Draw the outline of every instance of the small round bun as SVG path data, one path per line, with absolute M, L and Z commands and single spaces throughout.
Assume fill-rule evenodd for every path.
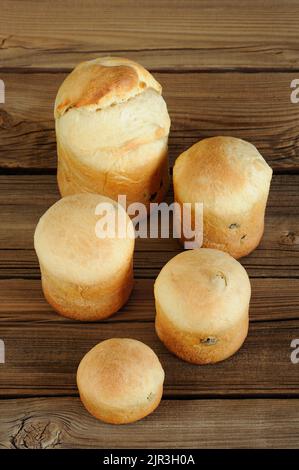
M 127 300 L 131 292 L 133 284 L 133 271 L 132 262 L 134 246 L 134 229 L 131 221 L 123 208 L 113 200 L 100 195 L 84 193 L 62 198 L 46 211 L 37 224 L 34 237 L 34 244 L 40 265 L 43 291 L 46 298 L 56 311 L 67 317 L 84 321 L 91 321 L 103 319 L 116 312 Z M 103 231 L 97 229 L 99 220 L 106 221 L 102 217 L 107 209 L 112 220 L 117 220 L 111 232 L 105 232 L 103 222 Z M 120 213 L 122 217 L 117 218 Z
M 134 422 L 146 416 L 156 409 L 160 402 L 163 392 L 164 372 L 158 358 L 151 348 L 138 340 L 123 338 L 113 338 L 99 343 L 86 354 L 80 363 L 77 373 L 77 382 L 81 400 L 88 411 L 97 418 L 105 422 L 115 424 L 122 424 Z
M 58 160 L 58 184 L 62 196 L 83 192 L 99 193 L 117 200 L 118 194 L 126 195 L 128 204 L 135 202 L 142 202 L 149 208 L 150 202 L 161 202 L 168 188 L 168 154 L 167 150 L 170 121 L 166 104 L 161 94 L 162 90 L 161 86 L 148 71 L 138 64 L 128 59 L 115 57 L 104 57 L 79 64 L 65 79 L 58 92 L 55 104 L 55 113 Z
M 196 364 L 204 364 L 213 363 L 224 360 L 236 352 L 242 345 L 247 335 L 248 329 L 248 311 L 251 292 L 250 282 L 246 272 L 242 265 L 228 254 L 214 249 L 202 248 L 183 252 L 171 259 L 162 269 L 155 282 L 154 290 L 156 305 L 156 331 L 159 337 L 168 349 L 183 360 Z
M 237 138 L 220 136 L 204 139 L 197 143 L 180 155 L 175 162 L 173 173 L 175 199 L 179 204 L 188 203 L 203 203 L 203 246 L 226 251 L 237 259 L 252 252 L 260 242 L 264 229 L 264 216 L 272 174 L 272 170 L 255 147 L 246 141 Z

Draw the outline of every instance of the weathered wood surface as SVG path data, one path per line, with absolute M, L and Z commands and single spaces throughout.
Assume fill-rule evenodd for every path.
M 4 326 L 5 322 L 63 323 L 73 323 L 73 321 L 56 314 L 44 299 L 39 279 L 1 279 L 0 284 L 0 320 Z M 252 293 L 250 312 L 251 322 L 257 322 L 299 319 L 299 279 L 263 278 L 251 279 Z M 154 322 L 155 312 L 153 292 L 154 279 L 136 279 L 131 297 L 126 305 L 116 314 L 104 321 L 104 323 L 133 322 L 139 321 L 146 322 Z
M 298 1 L 254 0 L 223 0 L 170 0 L 61 2 L 56 0 L 47 3 L 18 0 L 1 0 L 0 77 L 6 84 L 6 103 L 0 105 L 0 336 L 6 343 L 6 363 L 0 365 L 0 448 L 147 447 L 299 447 L 299 366 L 291 363 L 291 341 L 299 336 L 299 107 L 290 102 L 290 83 L 299 73 Z M 53 105 L 57 89 L 69 70 L 81 61 L 108 54 L 125 56 L 139 61 L 151 70 L 162 84 L 172 121 L 169 147 L 171 164 L 182 151 L 203 137 L 220 134 L 241 137 L 255 144 L 275 171 L 268 204 L 265 235 L 256 252 L 241 260 L 251 277 L 252 291 L 250 332 L 244 347 L 231 359 L 213 366 L 197 367 L 178 360 L 163 347 L 154 332 L 154 316 L 153 281 L 164 264 L 182 249 L 176 240 L 137 240 L 135 258 L 135 289 L 127 305 L 112 318 L 100 323 L 76 323 L 58 316 L 44 300 L 41 289 L 38 264 L 33 248 L 33 232 L 39 216 L 59 198 L 55 177 L 56 159 Z M 113 336 L 130 336 L 146 341 L 158 354 L 166 370 L 165 394 L 161 405 L 155 413 L 141 422 L 125 427 L 108 426 L 90 417 L 79 402 L 75 381 L 76 368 L 84 353 L 98 341 Z M 173 194 L 171 189 L 166 200 L 172 201 Z
M 156 412 L 143 420 L 127 426 L 114 426 L 101 423 L 86 413 L 78 398 L 65 397 L 67 398 L 48 398 L 5 400 L 0 401 L 1 426 L 0 431 L 0 448 L 18 449 L 27 448 L 43 449 L 50 448 L 149 448 L 173 448 L 177 448 L 298 448 L 299 412 L 299 400 L 272 399 L 238 400 L 163 400 Z
M 153 280 L 137 280 L 132 296 L 127 305 L 113 317 L 103 322 L 89 324 L 73 322 L 58 316 L 44 300 L 39 280 L 0 280 L 0 337 L 4 339 L 7 351 L 5 364 L 1 365 L 0 388 L 0 396 L 35 395 L 53 395 L 76 394 L 75 373 L 78 363 L 87 350 L 99 341 L 114 336 L 135 337 L 149 344 L 158 353 L 166 372 L 165 396 L 222 396 L 257 395 L 276 396 L 282 393 L 290 395 L 298 396 L 299 379 L 295 366 L 290 359 L 291 349 L 290 344 L 292 339 L 299 337 L 298 313 L 299 297 L 299 280 L 265 279 L 252 279 L 253 295 L 250 312 L 251 323 L 249 336 L 244 346 L 239 353 L 229 360 L 214 366 L 197 367 L 179 361 L 166 350 L 159 341 L 154 332 L 154 319 Z
M 37 221 L 47 208 L 59 198 L 55 175 L 1 175 L 0 180 L 0 207 L 2 222 L 0 226 L 0 277 L 39 277 L 39 272 L 38 262 L 33 248 L 33 234 Z M 299 275 L 299 175 L 274 175 L 269 200 L 266 219 L 266 226 L 263 239 L 257 250 L 248 256 L 242 259 L 242 264 L 247 268 L 250 275 L 254 277 L 295 277 Z M 182 250 L 177 240 L 171 239 L 137 239 L 135 255 L 135 273 L 137 277 L 155 277 L 166 262 Z M 169 202 L 173 200 L 172 189 L 167 197 Z
M 276 396 L 280 394 L 299 396 L 299 377 L 296 366 L 291 361 L 291 341 L 295 338 L 299 338 L 299 320 L 255 322 L 251 324 L 248 338 L 240 351 L 231 358 L 221 363 L 201 367 L 185 363 L 169 353 L 159 340 L 154 330 L 154 322 L 135 321 L 122 323 L 120 315 L 118 322 L 97 323 L 13 322 L 6 321 L 1 323 L 1 337 L 4 341 L 7 351 L 5 364 L 1 365 L 0 392 L 1 396 L 32 395 L 61 395 L 77 393 L 75 378 L 76 370 L 81 359 L 85 353 L 100 341 L 113 337 L 126 337 L 135 338 L 146 343 L 158 354 L 166 374 L 164 396 L 191 395 L 198 397 L 203 396 L 246 396 L 257 395 Z
M 277 1 L 239 0 L 237 4 L 234 0 L 174 0 L 128 1 L 121 0 L 87 1 L 74 2 L 54 0 L 45 5 L 41 2 L 1 0 L 0 67 L 11 68 L 71 69 L 78 62 L 104 54 L 125 55 L 142 62 L 148 67 L 158 70 L 180 69 L 185 71 L 206 69 L 213 70 L 238 68 L 246 70 L 259 69 L 281 70 L 285 68 L 299 70 L 299 44 L 298 35 L 299 7 L 298 2 L 291 0 Z
M 291 91 L 290 84 L 293 79 L 298 77 L 293 73 L 177 73 L 155 73 L 156 78 L 162 83 L 172 122 L 169 144 L 171 163 L 183 151 L 201 138 L 216 135 L 231 135 L 248 140 L 255 144 L 276 171 L 293 171 L 299 169 L 299 105 L 291 103 L 290 96 Z M 59 86 L 66 75 L 65 73 L 48 73 L 0 73 L 6 85 L 6 103 L 0 107 L 0 167 L 12 169 L 20 168 L 31 169 L 56 169 L 56 147 L 53 114 L 54 99 Z

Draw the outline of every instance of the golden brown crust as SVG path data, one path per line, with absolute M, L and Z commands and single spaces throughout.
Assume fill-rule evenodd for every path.
M 169 187 L 168 149 L 167 151 L 167 144 L 158 155 L 153 155 L 153 158 L 145 162 L 141 162 L 139 166 L 132 167 L 129 171 L 121 171 L 117 170 L 108 172 L 100 169 L 96 170 L 73 158 L 63 145 L 58 145 L 58 153 L 59 157 L 57 171 L 57 178 L 59 190 L 62 197 L 82 192 L 91 192 L 101 194 L 108 194 L 112 199 L 117 200 L 118 195 L 126 195 L 128 205 L 137 201 L 143 203 L 149 211 L 150 202 L 159 203 L 163 201 Z
M 133 284 L 133 273 L 134 231 L 133 224 L 123 208 L 114 201 L 97 194 L 82 193 L 60 199 L 43 214 L 37 225 L 34 236 L 34 245 L 39 261 L 41 272 L 43 290 L 46 298 L 56 311 L 67 317 L 84 321 L 94 321 L 106 318 L 116 312 L 127 300 L 131 292 Z M 114 231 L 109 233 L 100 233 L 98 223 L 104 211 L 108 211 L 114 222 Z
M 210 335 L 206 333 L 202 334 L 192 334 L 178 329 L 164 314 L 159 304 L 156 300 L 156 312 L 157 312 L 155 324 L 156 333 L 167 349 L 180 358 L 187 362 L 200 365 L 216 363 L 224 360 L 228 358 L 238 351 L 246 339 L 248 332 L 249 319 L 248 314 L 248 308 L 244 311 L 244 315 L 233 327 L 216 335 L 212 331 Z
M 149 73 L 149 72 L 140 65 L 128 59 L 113 57 L 106 57 L 80 63 L 66 78 L 59 89 L 55 105 L 55 117 L 57 118 L 65 113 L 71 108 L 78 108 L 86 106 L 95 105 L 98 107 L 109 105 L 120 102 L 129 98 L 143 91 L 148 87 L 152 87 L 159 93 L 161 93 L 161 87 Z
M 105 57 L 79 64 L 64 81 L 57 94 L 55 105 L 55 115 L 58 161 L 58 184 L 62 196 L 85 192 L 93 192 L 105 195 L 117 201 L 117 195 L 127 195 L 128 203 L 141 202 L 149 209 L 150 202 L 161 202 L 168 188 L 168 152 L 167 145 L 170 123 L 166 104 L 161 95 L 162 88 L 150 73 L 140 65 L 128 59 L 113 57 Z
M 241 264 L 228 254 L 214 249 L 201 248 L 194 250 L 184 251 L 170 260 L 162 269 L 155 282 L 154 289 L 156 308 L 156 333 L 168 349 L 182 359 L 195 364 L 207 364 L 224 360 L 236 352 L 244 342 L 248 331 L 248 312 L 251 290 L 248 276 Z
M 203 219 L 203 240 L 202 247 L 216 249 L 227 252 L 236 259 L 246 256 L 256 249 L 262 239 L 264 231 L 264 223 L 265 203 L 262 201 L 254 205 L 249 213 L 241 213 L 237 216 L 225 215 L 221 218 L 216 216 L 208 210 L 204 210 Z M 191 213 L 191 223 L 194 227 L 195 221 L 194 210 Z M 182 234 L 180 241 L 183 246 L 187 240 Z M 182 202 L 180 201 L 179 197 L 175 196 L 175 200 L 182 206 Z M 233 219 L 238 222 L 232 222 Z
M 160 386 L 156 393 L 154 400 L 143 407 L 138 407 L 129 410 L 124 409 L 124 410 L 105 408 L 100 409 L 93 404 L 84 394 L 84 392 L 80 391 L 80 398 L 84 406 L 91 415 L 100 420 L 109 424 L 116 424 L 116 425 L 133 423 L 144 418 L 153 412 L 160 404 L 163 393 L 163 388 L 164 387 Z
M 272 173 L 271 169 L 253 145 L 240 139 L 219 136 L 202 140 L 180 155 L 176 161 L 174 168 L 174 185 L 175 201 L 181 205 L 188 202 L 193 204 L 192 222 L 194 226 L 194 203 L 203 203 L 203 247 L 220 249 L 227 252 L 236 258 L 245 256 L 255 249 L 261 240 L 264 229 L 264 216 Z M 181 241 L 185 241 L 184 236 Z
M 99 104 L 102 98 L 110 94 L 120 95 L 120 91 L 126 93 L 136 87 L 138 82 L 138 76 L 136 72 L 132 67 L 122 66 L 107 67 L 100 65 L 94 64 L 89 67 L 88 76 L 84 75 L 84 80 L 82 80 L 82 75 L 80 69 L 75 71 L 67 83 L 68 91 L 61 102 L 57 104 L 56 110 L 58 114 L 66 112 L 69 108 L 73 107 L 77 108 L 94 104 Z
M 250 212 L 247 216 L 240 215 L 238 219 L 240 221 L 236 224 L 230 222 L 231 218 L 227 219 L 224 221 L 218 221 L 218 225 L 210 222 L 214 219 L 207 214 L 205 215 L 204 222 L 203 247 L 219 249 L 228 253 L 236 259 L 246 256 L 256 249 L 262 238 L 264 230 L 264 215 L 265 207 L 263 203 L 258 203 Z
M 101 284 L 87 287 L 85 286 L 79 286 L 69 282 L 63 282 L 54 278 L 43 270 L 42 273 L 42 287 L 44 295 L 48 303 L 53 307 L 56 312 L 65 317 L 80 321 L 98 321 L 109 317 L 117 312 L 128 300 L 132 291 L 134 282 L 133 275 L 133 264 L 131 263 L 128 269 L 124 272 L 118 272 L 108 285 Z
M 163 392 L 164 372 L 157 356 L 147 345 L 136 340 L 127 338 L 112 338 L 96 345 L 84 356 L 79 365 L 77 373 L 77 383 L 81 400 L 88 411 L 97 418 L 112 424 L 122 424 L 134 422 L 144 417 L 153 411 L 159 405 Z

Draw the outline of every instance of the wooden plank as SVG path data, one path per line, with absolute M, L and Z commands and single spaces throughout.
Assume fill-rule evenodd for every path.
M 36 207 L 42 212 L 60 198 L 55 174 L 37 175 L 0 175 L 0 206 L 2 211 L 7 206 L 11 206 L 11 210 L 14 210 L 13 206 L 20 207 L 21 210 L 19 215 L 21 216 L 25 206 L 28 207 Z M 274 174 L 272 179 L 269 197 L 267 205 L 267 211 L 269 215 L 283 215 L 286 213 L 290 215 L 299 215 L 299 175 L 293 174 Z M 173 200 L 173 189 L 172 183 L 165 199 L 170 204 Z
M 292 338 L 299 338 L 299 174 L 274 176 L 267 214 L 265 235 L 259 248 L 242 262 L 252 277 L 251 323 L 249 337 L 240 352 L 224 363 L 199 368 L 178 360 L 165 349 L 154 332 L 153 280 L 165 262 L 181 250 L 175 240 L 138 240 L 135 261 L 136 285 L 129 303 L 116 315 L 107 321 L 92 324 L 76 323 L 56 315 L 42 297 L 38 265 L 33 249 L 32 236 L 38 218 L 58 197 L 55 175 L 0 176 L 1 226 L 0 235 L 0 338 L 4 340 L 6 349 L 6 364 L 0 364 L 0 448 L 155 447 L 297 447 L 299 426 L 299 379 L 296 366 L 290 360 Z M 110 53 L 127 56 L 139 61 L 152 70 L 162 84 L 173 122 L 170 143 L 171 164 L 180 152 L 201 138 L 215 134 L 234 135 L 254 142 L 276 172 L 299 172 L 299 107 L 290 103 L 290 82 L 299 72 L 298 2 L 288 0 L 282 5 L 277 1 L 240 0 L 238 9 L 232 0 L 142 1 L 138 8 L 135 1 L 108 0 L 71 3 L 54 0 L 47 7 L 47 15 L 41 2 L 4 0 L 1 4 L 0 75 L 6 86 L 6 103 L 0 107 L 0 169 L 5 173 L 54 171 L 56 163 L 53 105 L 56 90 L 68 71 L 79 61 Z M 166 372 L 165 395 L 157 412 L 141 422 L 123 427 L 107 426 L 89 416 L 76 397 L 44 398 L 40 396 L 76 395 L 75 370 L 83 354 L 99 341 L 114 336 L 127 336 L 143 340 L 158 353 Z M 39 398 L 14 400 L 15 396 L 35 396 Z M 284 395 L 292 399 L 275 399 Z M 171 190 L 167 201 L 173 200 Z
M 96 420 L 85 411 L 78 398 L 65 397 L 67 398 L 49 398 L 6 400 L 0 401 L 0 409 L 2 425 L 0 429 L 0 449 L 27 448 L 42 449 L 49 448 L 150 448 L 297 448 L 299 428 L 299 400 L 274 399 L 270 400 L 261 399 L 249 400 L 190 400 L 186 401 L 164 400 L 153 414 L 139 422 L 124 426 L 109 425 Z
M 215 135 L 231 135 L 249 140 L 256 145 L 274 169 L 281 171 L 297 171 L 299 167 L 299 106 L 290 102 L 290 84 L 292 79 L 297 78 L 294 73 L 177 73 L 156 73 L 156 77 L 162 83 L 172 122 L 170 141 L 170 155 L 171 163 L 185 149 L 203 137 Z M 1 77 L 6 85 L 6 103 L 0 108 L 0 167 L 11 169 L 52 169 L 56 168 L 56 149 L 53 116 L 54 99 L 58 88 L 65 76 L 65 73 L 2 73 Z
M 281 249 L 263 250 L 261 245 L 255 251 L 248 256 L 241 259 L 240 261 L 251 278 L 265 278 L 269 277 L 278 278 L 299 278 L 299 256 L 298 247 L 295 249 Z M 35 279 L 40 277 L 40 270 L 34 250 L 0 250 L 0 279 L 15 278 Z M 179 253 L 180 247 L 178 244 L 178 250 L 174 251 L 164 251 L 160 250 L 152 251 L 143 251 L 135 250 L 134 257 L 134 275 L 136 279 L 144 278 L 151 279 L 156 277 L 164 265 L 174 256 Z
M 257 322 L 251 324 L 248 338 L 239 352 L 230 359 L 218 364 L 200 367 L 185 363 L 169 353 L 159 340 L 154 330 L 153 323 L 140 322 L 70 323 L 62 323 L 2 322 L 0 330 L 0 336 L 5 343 L 6 363 L 1 365 L 0 384 L 0 396 L 14 396 L 18 395 L 29 396 L 77 394 L 75 374 L 80 360 L 89 349 L 102 340 L 113 337 L 129 337 L 138 339 L 149 345 L 158 355 L 166 372 L 165 389 L 165 396 L 182 396 L 191 395 L 199 397 L 230 396 L 277 396 L 283 394 L 298 396 L 299 382 L 298 367 L 292 363 L 290 357 L 292 350 L 290 346 L 292 340 L 299 337 L 299 320 L 293 320 L 269 322 Z
M 47 200 L 47 204 L 41 205 L 35 204 L 33 199 L 31 204 L 9 205 L 1 206 L 2 223 L 0 227 L 0 249 L 9 249 L 26 250 L 33 249 L 33 236 L 36 225 L 40 217 L 54 201 Z M 279 214 L 278 208 L 274 208 L 277 212 L 273 214 L 270 207 L 265 220 L 266 226 L 263 240 L 259 247 L 259 250 L 273 250 L 290 251 L 294 252 L 298 250 L 299 240 L 299 219 L 297 213 L 282 215 L 284 208 L 282 204 Z M 182 248 L 177 239 L 171 238 L 160 238 L 160 234 L 158 238 L 138 238 L 136 241 L 136 247 L 137 251 L 165 251 L 173 253 L 178 253 Z M 170 237 L 172 237 L 172 222 L 170 222 Z
M 59 198 L 55 175 L 1 175 L 0 180 L 0 203 L 2 218 L 0 229 L 0 277 L 39 277 L 39 270 L 36 256 L 33 250 L 33 235 L 36 223 L 45 210 Z M 274 175 L 267 209 L 265 234 L 259 247 L 250 255 L 241 260 L 251 276 L 256 277 L 299 277 L 299 175 Z M 135 255 L 135 276 L 143 278 L 155 277 L 166 262 L 183 249 L 176 239 L 159 239 L 137 239 Z M 168 203 L 173 200 L 172 190 L 167 198 Z
M 26 279 L 1 279 L 0 284 L 0 322 L 29 322 L 72 323 L 72 321 L 56 314 L 43 297 L 40 280 Z M 252 293 L 250 312 L 250 318 L 252 322 L 299 319 L 299 279 L 283 279 L 251 279 Z M 115 315 L 103 322 L 133 322 L 137 321 L 154 322 L 155 310 L 153 292 L 154 279 L 136 279 L 131 297 L 126 305 Z
M 104 54 L 128 55 L 132 58 L 142 62 L 149 68 L 161 70 L 177 68 L 182 70 L 232 68 L 246 69 L 255 68 L 280 70 L 283 68 L 298 69 L 299 65 L 298 53 L 299 49 L 298 36 L 299 7 L 297 2 L 290 0 L 282 2 L 268 0 L 261 2 L 259 0 L 239 1 L 237 8 L 234 0 L 203 0 L 199 2 L 195 0 L 167 0 L 137 1 L 108 0 L 71 3 L 55 0 L 48 4 L 46 10 L 41 2 L 1 0 L 0 62 L 2 67 L 41 68 L 72 68 L 77 62 Z

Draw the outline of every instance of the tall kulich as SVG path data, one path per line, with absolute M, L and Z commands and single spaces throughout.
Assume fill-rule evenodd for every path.
M 175 162 L 173 173 L 175 200 L 180 204 L 191 203 L 193 224 L 194 224 L 194 209 L 195 203 L 203 202 L 203 247 L 219 249 L 227 252 L 236 258 L 243 257 L 255 249 L 261 240 L 264 230 L 264 221 L 265 211 L 272 175 L 272 170 L 255 147 L 251 144 L 238 138 L 220 136 L 204 139 L 197 143 L 180 155 Z
M 116 200 L 120 194 L 127 196 L 127 203 L 141 202 L 149 208 L 150 203 L 162 201 L 169 185 L 168 155 L 168 138 L 170 122 L 166 104 L 161 94 L 162 90 L 161 86 L 148 71 L 138 64 L 128 59 L 112 57 L 105 57 L 81 63 L 66 77 L 57 94 L 55 105 L 55 113 L 58 161 L 58 184 L 62 196 L 83 192 L 90 192 L 102 194 Z

